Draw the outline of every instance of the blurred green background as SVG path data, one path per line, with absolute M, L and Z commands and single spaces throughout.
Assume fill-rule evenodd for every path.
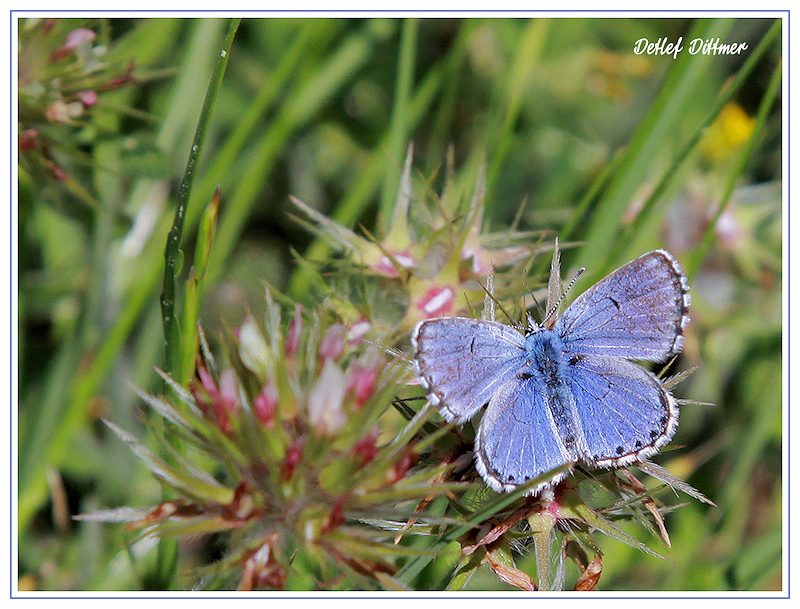
M 678 396 L 714 405 L 685 405 L 673 447 L 656 459 L 716 502 L 716 508 L 690 501 L 668 517 L 672 562 L 663 562 L 615 542 L 604 544 L 603 590 L 773 590 L 782 588 L 782 390 L 781 23 L 767 19 L 367 19 L 246 19 L 238 29 L 197 172 L 186 221 L 188 248 L 202 209 L 221 186 L 221 210 L 200 317 L 209 334 L 238 325 L 248 310 L 262 312 L 264 281 L 307 303 L 315 297 L 296 270 L 294 251 L 322 261 L 330 253 L 291 218 L 290 194 L 348 226 L 373 228 L 392 206 L 407 144 L 413 142 L 417 189 L 430 197 L 440 190 L 448 151 L 469 185 L 482 158 L 487 163 L 487 222 L 494 231 L 510 225 L 525 199 L 520 229 L 545 230 L 571 244 L 564 253 L 565 267 L 586 266 L 594 278 L 649 249 L 665 246 L 679 258 L 689 272 L 693 295 L 692 320 L 680 369 L 701 366 L 678 390 Z M 158 301 L 166 236 L 210 74 L 229 24 L 225 19 L 19 20 L 19 587 L 30 590 L 137 590 L 130 555 L 145 562 L 155 546 L 144 541 L 126 551 L 123 527 L 70 521 L 70 516 L 103 507 L 148 506 L 160 501 L 159 485 L 100 421 L 102 416 L 141 433 L 140 409 L 128 383 L 159 392 L 154 366 L 163 363 L 163 335 Z M 635 41 L 662 37 L 748 43 L 741 55 L 634 55 Z M 473 589 L 506 589 L 488 570 L 470 582 Z M 187 562 L 208 560 L 203 545 L 182 545 Z

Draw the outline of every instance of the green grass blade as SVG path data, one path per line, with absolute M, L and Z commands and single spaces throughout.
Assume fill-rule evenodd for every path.
M 387 131 L 345 198 L 341 201 L 332 215 L 335 221 L 345 226 L 351 225 L 363 211 L 378 188 L 386 169 L 385 146 L 389 144 Z M 419 122 L 432 103 L 444 80 L 444 65 L 440 62 L 430 70 L 413 96 L 410 114 L 411 123 L 409 130 Z M 302 299 L 305 295 L 310 284 L 312 275 L 306 269 L 297 268 L 292 276 L 288 292 L 293 298 Z M 330 252 L 330 248 L 324 240 L 316 239 L 303 256 L 310 261 L 317 261 L 323 259 Z
M 520 113 L 525 88 L 531 77 L 537 70 L 542 51 L 546 42 L 551 23 L 550 19 L 533 19 L 528 22 L 521 35 L 507 83 L 507 90 L 503 98 L 506 102 L 503 110 L 502 125 L 499 129 L 490 130 L 500 133 L 492 150 L 491 163 L 487 175 L 487 212 L 491 212 L 493 199 L 492 195 L 501 170 L 507 163 L 507 158 L 513 142 L 513 132 Z
M 368 59 L 374 41 L 371 35 L 362 33 L 350 37 L 287 101 L 269 129 L 253 149 L 253 162 L 243 171 L 239 186 L 226 206 L 226 212 L 222 218 L 207 273 L 207 281 L 212 282 L 221 275 L 225 263 L 236 244 L 242 227 L 268 175 L 279 157 L 280 152 L 293 133 L 310 119 L 354 74 Z
M 575 266 L 587 268 L 587 272 L 597 276 L 601 275 L 615 262 L 608 259 L 618 235 L 620 221 L 636 190 L 645 182 L 655 157 L 665 141 L 670 141 L 670 133 L 682 116 L 697 90 L 706 86 L 705 74 L 714 65 L 713 56 L 693 56 L 687 53 L 680 56 L 674 63 L 665 81 L 664 86 L 637 130 L 628 146 L 621 169 L 614 177 L 590 220 L 585 235 L 585 245 L 580 249 Z M 723 38 L 733 25 L 733 20 L 729 19 L 699 20 L 687 36 L 687 40 L 698 38 Z
M 180 336 L 180 328 L 176 313 L 176 279 L 180 270 L 177 266 L 187 205 L 196 173 L 196 166 L 200 157 L 216 99 L 225 73 L 235 35 L 241 19 L 232 19 L 227 34 L 219 53 L 200 115 L 183 178 L 177 196 L 177 204 L 173 224 L 168 236 L 164 254 L 165 268 L 162 294 L 160 298 L 165 337 L 165 366 L 168 373 L 173 374 L 181 369 Z
M 282 90 L 292 78 L 296 76 L 303 59 L 309 56 L 313 57 L 323 52 L 336 29 L 335 25 L 329 20 L 308 19 L 303 21 L 303 25 L 292 44 L 277 66 L 259 89 L 244 115 L 236 123 L 232 132 L 220 149 L 216 151 L 208 169 L 200 179 L 191 200 L 186 220 L 188 227 L 194 227 L 198 222 L 201 209 L 198 205 L 193 205 L 195 198 L 202 202 L 208 201 L 219 184 L 223 183 L 230 172 L 230 168 L 238 162 L 252 134 L 258 131 L 258 124 L 277 101 Z
M 417 42 L 419 26 L 418 19 L 412 18 L 402 20 L 402 28 L 400 50 L 393 108 L 389 130 L 389 140 L 387 150 L 390 161 L 389 168 L 384 175 L 382 196 L 380 206 L 380 214 L 384 223 L 388 224 L 397 194 L 397 189 L 400 179 L 400 170 L 409 138 L 411 97 L 414 68 L 417 57 Z

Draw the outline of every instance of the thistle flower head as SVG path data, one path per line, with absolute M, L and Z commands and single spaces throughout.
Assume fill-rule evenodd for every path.
M 395 346 L 406 350 L 412 324 L 429 316 L 472 312 L 469 301 L 482 301 L 488 312 L 517 294 L 525 266 L 537 250 L 515 243 L 520 234 L 490 235 L 483 231 L 483 182 L 480 176 L 470 205 L 461 210 L 446 191 L 424 225 L 411 226 L 420 212 L 410 213 L 410 154 L 388 231 L 378 237 L 364 238 L 295 202 L 346 253 L 333 286 L 321 306 L 308 310 L 269 291 L 264 319 L 249 316 L 224 342 L 223 357 L 217 361 L 203 337 L 195 375 L 186 388 L 164 375 L 172 396 L 160 398 L 139 392 L 152 410 L 168 421 L 169 434 L 195 450 L 180 452 L 157 431 L 167 458 L 157 455 L 113 424 L 109 424 L 177 498 L 133 516 L 115 511 L 86 516 L 98 520 L 126 519 L 140 535 L 176 536 L 224 533 L 227 539 L 225 557 L 201 571 L 245 590 L 316 587 L 327 589 L 440 587 L 462 589 L 481 566 L 488 566 L 502 582 L 524 589 L 564 588 L 564 562 L 573 560 L 581 573 L 574 587 L 585 590 L 596 586 L 602 571 L 602 552 L 594 536 L 597 531 L 650 554 L 660 555 L 615 525 L 618 520 L 643 521 L 669 544 L 663 516 L 666 509 L 630 471 L 577 472 L 537 498 L 525 495 L 544 480 L 535 479 L 506 494 L 488 490 L 476 471 L 473 458 L 474 431 L 444 421 L 415 385 L 410 362 Z M 652 463 L 639 463 L 638 469 L 699 499 L 706 498 Z M 535 566 L 518 564 L 520 546 L 534 548 Z M 430 562 L 441 556 L 455 568 L 444 573 Z M 351 297 L 347 282 L 358 283 L 360 298 Z M 387 306 L 390 296 L 401 306 Z M 681 379 L 665 380 L 667 387 Z
M 492 234 L 485 230 L 484 215 L 485 178 L 483 164 L 479 169 L 470 201 L 463 201 L 456 194 L 457 187 L 450 168 L 445 188 L 438 200 L 430 204 L 414 196 L 412 190 L 412 147 L 409 148 L 396 201 L 390 218 L 386 219 L 386 228 L 375 235 L 362 236 L 334 222 L 299 200 L 292 201 L 307 219 L 301 221 L 345 255 L 338 275 L 348 278 L 369 277 L 381 285 L 382 307 L 370 302 L 361 303 L 376 324 L 397 328 L 405 337 L 420 319 L 445 315 L 469 314 L 471 303 L 482 302 L 485 294 L 483 287 L 487 274 L 493 273 L 496 289 L 504 294 L 513 289 L 518 290 L 518 279 L 537 251 L 530 243 L 544 240 L 544 233 L 523 233 L 515 230 Z M 397 318 L 387 319 L 387 311 L 394 315 L 399 310 Z M 397 306 L 385 307 L 387 299 Z
M 388 586 L 399 566 L 388 557 L 405 554 L 394 545 L 395 532 L 385 530 L 386 521 L 407 522 L 409 502 L 449 493 L 465 484 L 431 482 L 431 471 L 417 472 L 416 429 L 401 429 L 393 439 L 380 432 L 377 422 L 392 402 L 394 393 L 407 382 L 408 369 L 404 361 L 389 358 L 364 337 L 363 321 L 344 325 L 328 309 L 308 312 L 297 306 L 286 324 L 276 303 L 268 296 L 267 315 L 261 322 L 249 315 L 230 339 L 225 363 L 218 362 L 205 345 L 193 379 L 185 389 L 164 374 L 174 398 L 160 398 L 139 392 L 152 409 L 170 422 L 169 432 L 211 460 L 202 469 L 186 455 L 177 455 L 167 440 L 163 445 L 171 460 L 158 456 L 113 424 L 109 424 L 135 451 L 164 484 L 171 487 L 180 498 L 159 504 L 132 520 L 128 526 L 142 535 L 176 536 L 219 533 L 230 534 L 229 553 L 208 571 L 236 578 L 240 589 L 281 588 L 288 584 L 293 560 L 311 561 L 321 573 L 351 577 L 359 587 Z M 371 517 L 375 525 L 363 524 Z

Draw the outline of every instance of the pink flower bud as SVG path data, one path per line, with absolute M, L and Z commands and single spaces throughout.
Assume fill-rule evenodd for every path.
M 198 358 L 197 374 L 204 389 L 212 399 L 218 394 L 218 389 L 212 376 L 203 363 Z
M 297 466 L 301 461 L 305 438 L 301 438 L 294 441 L 287 450 L 287 453 L 281 466 L 281 476 L 284 481 L 290 480 L 293 476 Z
M 202 413 L 207 417 L 210 410 L 210 405 L 206 398 L 206 396 L 200 388 L 194 379 L 189 382 L 189 389 L 194 399 L 195 403 Z
M 344 335 L 345 329 L 343 325 L 339 324 L 334 324 L 328 328 L 323 338 L 319 348 L 319 356 L 323 359 L 328 359 L 335 360 L 344 352 Z
M 378 264 L 373 267 L 374 270 L 379 273 L 392 278 L 400 276 L 395 267 L 387 256 L 382 256 L 382 257 Z
M 63 100 L 57 100 L 47 105 L 45 109 L 45 116 L 48 121 L 55 123 L 69 123 L 71 119 L 69 107 L 67 105 Z
M 50 162 L 48 166 L 54 179 L 63 182 L 67 181 L 68 177 L 64 170 L 60 167 L 54 163 Z
M 238 401 L 238 391 L 236 373 L 231 367 L 221 372 L 219 384 L 220 394 L 223 404 L 229 412 L 236 412 Z
M 454 302 L 455 292 L 450 286 L 431 287 L 422 298 L 417 303 L 417 308 L 423 311 L 426 317 L 435 317 L 443 315 L 451 310 Z
M 83 42 L 96 40 L 96 33 L 88 28 L 77 28 L 68 33 L 66 40 L 63 46 L 72 50 L 78 47 Z
M 284 589 L 286 580 L 286 574 L 279 562 L 275 559 L 274 548 L 277 544 L 278 538 L 277 533 L 272 533 L 262 545 L 248 556 L 245 561 L 239 589 L 245 591 L 251 591 L 259 588 Z
M 221 376 L 219 389 L 213 378 L 204 365 L 199 364 L 197 368 L 197 372 L 203 387 L 211 399 L 216 417 L 217 424 L 222 431 L 227 434 L 231 432 L 231 425 L 229 415 L 236 410 L 238 396 L 236 388 L 236 381 L 235 372 L 231 369 L 226 370 Z
M 350 327 L 347 333 L 347 341 L 351 344 L 355 344 L 361 341 L 361 340 L 367 333 L 370 329 L 372 325 L 369 321 L 363 319 L 357 322 Z
M 79 100 L 84 107 L 90 107 L 95 106 L 98 102 L 98 94 L 94 91 L 89 90 L 85 90 L 78 93 Z
M 330 359 L 326 359 L 325 363 L 321 374 L 314 384 L 308 396 L 307 409 L 310 423 L 318 433 L 325 435 L 334 435 L 346 423 L 346 414 L 343 407 L 346 388 L 345 378 L 341 368 Z
M 278 393 L 274 384 L 270 382 L 263 387 L 261 393 L 254 399 L 254 407 L 256 415 L 261 422 L 269 429 L 274 428 L 274 422 L 276 406 L 278 401 Z
M 93 41 L 96 37 L 96 33 L 90 29 L 84 28 L 77 28 L 68 33 L 64 44 L 53 52 L 50 57 L 51 61 L 56 61 L 68 55 L 77 49 L 82 43 Z
M 38 137 L 38 132 L 35 128 L 31 128 L 24 131 L 18 135 L 18 143 L 19 149 L 24 151 L 33 150 L 36 145 L 36 141 Z
M 285 353 L 287 357 L 293 357 L 298 350 L 302 331 L 302 306 L 299 304 L 295 304 L 295 313 L 289 325 L 285 346 Z
M 733 212 L 728 207 L 720 216 L 715 227 L 715 231 L 721 242 L 728 247 L 732 248 L 741 243 L 746 237 L 746 233 L 742 229 Z
M 392 483 L 395 483 L 405 477 L 405 476 L 417 460 L 417 456 L 414 452 L 410 451 L 405 453 L 395 465 L 392 469 Z
M 325 524 L 322 529 L 322 533 L 325 534 L 329 533 L 344 523 L 344 507 L 347 502 L 348 498 L 347 496 L 343 496 L 337 499 Z
M 377 377 L 377 372 L 374 366 L 364 367 L 357 362 L 352 365 L 348 371 L 348 390 L 354 397 L 356 405 L 360 407 L 371 397 L 374 392 L 374 388 Z
M 399 277 L 397 266 L 407 269 L 416 267 L 416 260 L 411 256 L 405 253 L 392 253 L 393 260 L 386 255 L 383 255 L 377 265 L 374 265 L 373 269 L 378 272 L 389 277 Z
M 373 460 L 377 456 L 378 450 L 376 442 L 379 432 L 377 428 L 367 433 L 367 435 L 356 442 L 353 447 L 353 453 L 362 460 L 361 465 L 362 467 Z

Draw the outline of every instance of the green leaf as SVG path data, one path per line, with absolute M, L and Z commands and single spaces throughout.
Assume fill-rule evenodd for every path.
M 134 454 L 141 459 L 149 470 L 159 479 L 171 487 L 202 502 L 226 505 L 233 499 L 233 491 L 214 482 L 213 485 L 209 479 L 200 480 L 191 476 L 186 473 L 190 468 L 188 463 L 183 463 L 183 470 L 173 467 L 157 456 L 134 437 L 109 421 L 104 420 L 105 424 L 124 442 L 129 445 Z

